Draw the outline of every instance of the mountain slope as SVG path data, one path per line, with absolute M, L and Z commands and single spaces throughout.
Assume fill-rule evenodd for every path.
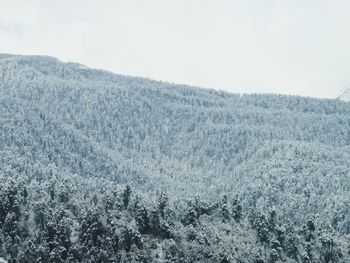
M 141 78 L 117 75 L 110 72 L 88 68 L 76 63 L 63 63 L 52 57 L 32 56 L 0 55 L 0 177 L 5 189 L 12 189 L 15 183 L 10 181 L 8 173 L 19 180 L 18 190 L 26 184 L 42 193 L 37 197 L 33 189 L 29 196 L 32 206 L 36 207 L 37 202 L 52 202 L 58 210 L 64 208 L 74 222 L 81 227 L 85 221 L 78 217 L 92 204 L 105 217 L 111 216 L 105 207 L 107 202 L 120 202 L 118 193 L 113 192 L 122 185 L 128 184 L 143 197 L 146 207 L 152 207 L 152 200 L 164 190 L 174 202 L 174 215 L 169 216 L 175 221 L 176 230 L 179 235 L 188 226 L 187 219 L 192 212 L 198 216 L 190 225 L 198 227 L 200 214 L 204 213 L 203 224 L 208 224 L 223 235 L 231 226 L 216 224 L 216 220 L 222 221 L 222 214 L 216 210 L 227 204 L 217 202 L 217 196 L 239 196 L 246 216 L 243 226 L 234 226 L 240 234 L 240 239 L 254 247 L 253 237 L 244 237 L 248 229 L 257 227 L 251 217 L 266 220 L 258 214 L 277 210 L 280 222 L 299 227 L 312 218 L 317 222 L 319 231 L 333 234 L 343 240 L 350 234 L 349 219 L 350 187 L 350 104 L 341 101 L 277 95 L 239 95 L 167 83 Z M 147 213 L 142 210 L 122 212 L 115 211 L 115 218 L 122 217 L 130 223 L 135 221 L 138 213 Z M 75 197 L 64 205 L 55 199 L 48 184 L 55 187 L 65 201 L 65 190 Z M 198 198 L 208 203 L 206 208 L 198 208 L 200 203 Z M 9 213 L 4 207 L 7 212 L 0 215 L 4 224 Z M 194 198 L 195 202 L 186 204 L 185 200 Z M 29 209 L 24 201 L 22 209 Z M 211 229 L 205 229 L 202 233 L 210 233 Z M 248 252 L 246 248 L 239 256 Z M 207 262 L 217 262 L 209 258 Z M 110 222 L 104 217 L 103 222 Z
M 143 185 L 147 181 L 149 185 L 157 184 L 161 187 L 176 190 L 187 186 L 195 192 L 190 194 L 200 194 L 209 187 L 217 192 L 217 185 L 212 183 L 218 177 L 225 178 L 233 172 L 237 166 L 245 163 L 262 147 L 280 141 L 290 141 L 322 144 L 341 149 L 350 144 L 350 106 L 336 101 L 297 97 L 266 95 L 237 95 L 158 82 L 150 80 L 116 75 L 104 71 L 88 69 L 73 63 L 64 64 L 50 57 L 2 56 L 0 65 L 1 73 L 1 104 L 3 116 L 3 143 L 11 141 L 13 146 L 20 147 L 27 141 L 27 147 L 32 147 L 33 158 L 38 162 L 53 163 L 60 169 L 85 176 L 107 177 L 113 180 L 141 181 L 137 185 Z M 131 175 L 133 180 L 121 178 Z M 182 181 L 181 185 L 177 185 L 178 180 Z M 10 126 L 5 129 L 5 123 Z

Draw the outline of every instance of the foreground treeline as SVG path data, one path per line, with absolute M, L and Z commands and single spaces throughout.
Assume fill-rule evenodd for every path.
M 67 178 L 57 178 L 53 176 L 47 180 L 30 180 L 2 171 L 0 183 L 0 255 L 7 259 L 15 258 L 17 262 L 171 262 L 216 262 L 220 263 L 237 262 L 267 263 L 282 262 L 350 262 L 349 238 L 318 224 L 317 215 L 309 215 L 309 219 L 300 226 L 280 217 L 278 212 L 273 209 L 262 211 L 255 207 L 244 207 L 240 196 L 218 196 L 216 201 L 208 202 L 197 197 L 189 200 L 171 200 L 166 193 L 162 192 L 147 195 L 138 193 L 128 185 L 121 185 L 97 179 Z

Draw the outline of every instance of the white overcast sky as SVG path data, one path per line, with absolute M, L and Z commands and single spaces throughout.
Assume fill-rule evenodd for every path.
M 245 92 L 294 94 L 319 97 L 336 97 L 350 82 L 350 0 L 153 0 L 0 0 L 0 53 L 31 54 L 51 55 L 65 61 L 72 61 L 81 63 L 91 67 L 107 69 L 116 73 L 149 77 L 154 79 L 218 89 L 241 93 Z

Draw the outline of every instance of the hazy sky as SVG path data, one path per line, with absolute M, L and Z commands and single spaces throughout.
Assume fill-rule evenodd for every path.
M 350 84 L 350 0 L 150 0 L 10 0 L 0 0 L 0 53 L 39 54 L 54 56 L 64 61 L 75 61 L 92 67 L 105 69 L 122 74 L 144 76 L 156 79 L 242 93 L 246 92 L 295 94 L 322 97 L 336 97 L 344 87 Z

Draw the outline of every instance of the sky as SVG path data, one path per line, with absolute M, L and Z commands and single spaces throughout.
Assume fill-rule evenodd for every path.
M 121 74 L 147 77 L 158 80 L 224 90 L 236 93 L 275 93 L 330 98 L 338 96 L 346 87 L 350 87 L 350 0 L 173 0 L 7 0 L 0 0 L 1 13 L 0 20 L 0 53 L 40 55 L 49 55 L 64 61 L 78 62 L 90 67 L 104 69 Z

